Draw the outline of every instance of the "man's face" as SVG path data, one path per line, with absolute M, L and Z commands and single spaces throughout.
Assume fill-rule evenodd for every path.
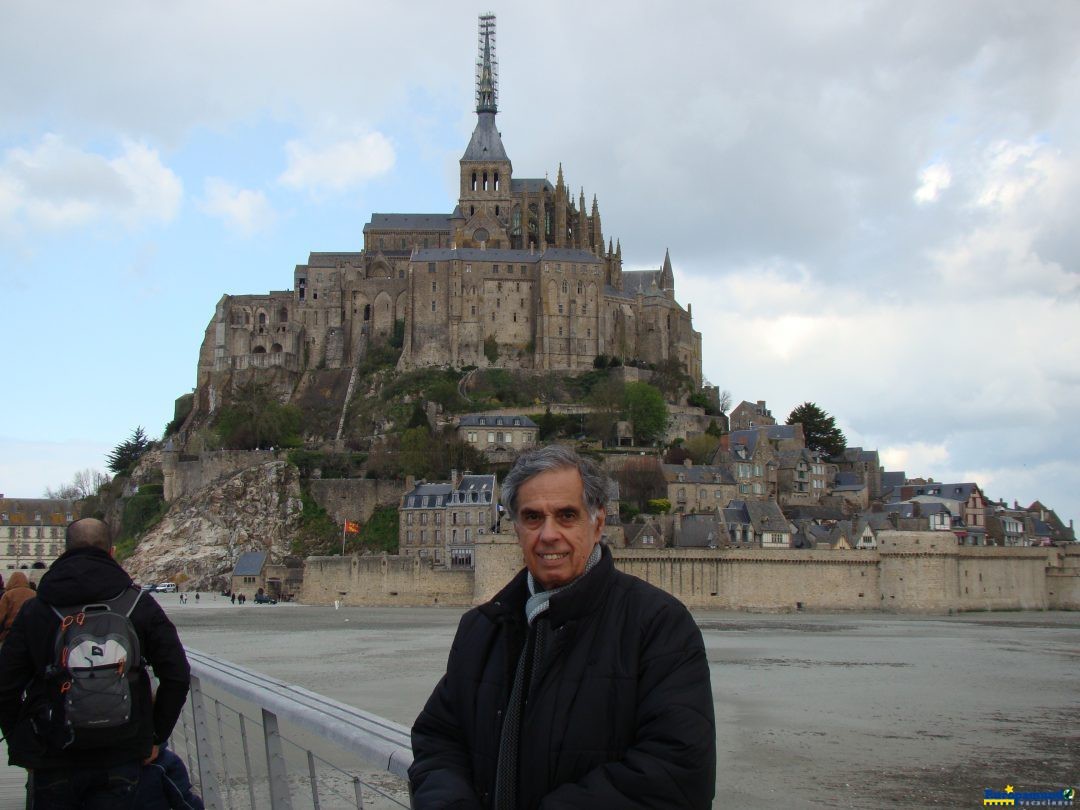
M 583 482 L 576 468 L 564 468 L 538 474 L 521 485 L 517 494 L 517 512 L 514 516 L 515 528 L 527 568 L 546 591 L 567 584 L 584 573 L 585 566 L 595 544 L 600 540 L 605 517 L 602 511 L 595 523 L 591 519 L 583 499 Z

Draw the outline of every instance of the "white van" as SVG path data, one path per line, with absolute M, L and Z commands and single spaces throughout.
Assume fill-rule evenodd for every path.
M 171 593 L 175 593 L 177 590 L 177 585 L 172 582 L 165 582 L 157 585 L 156 589 L 158 592 Z

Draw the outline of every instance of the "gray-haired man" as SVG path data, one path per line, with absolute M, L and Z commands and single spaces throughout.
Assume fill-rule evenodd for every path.
M 546 446 L 522 455 L 504 481 L 501 500 L 514 524 L 526 566 L 500 593 L 462 618 L 448 661 L 447 670 L 412 729 L 414 763 L 409 772 L 415 808 L 455 808 L 709 808 L 715 781 L 715 731 L 708 665 L 700 632 L 685 607 L 670 595 L 614 568 L 610 551 L 600 543 L 605 518 L 606 478 L 596 465 L 561 446 Z

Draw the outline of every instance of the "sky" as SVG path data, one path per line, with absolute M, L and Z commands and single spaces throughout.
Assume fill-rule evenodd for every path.
M 458 163 L 475 122 L 474 79 L 478 12 L 498 14 L 499 126 L 516 177 L 555 177 L 560 163 L 571 188 L 599 201 L 605 234 L 621 239 L 625 269 L 657 269 L 670 248 L 679 302 L 692 305 L 707 379 L 739 400 L 765 400 L 779 422 L 806 400 L 834 414 L 850 445 L 878 449 L 886 468 L 947 482 L 977 481 L 990 499 L 1047 504 L 1065 520 L 1080 517 L 1080 226 L 1080 4 L 1066 0 L 847 2 L 549 2 L 544 4 L 317 0 L 115 0 L 106 4 L 8 0 L 0 10 L 0 270 L 5 315 L 0 331 L 12 376 L 0 409 L 0 494 L 38 498 L 85 468 L 104 470 L 106 453 L 139 425 L 159 437 L 179 396 L 194 389 L 199 346 L 220 296 L 289 289 L 293 268 L 313 251 L 357 251 L 372 212 L 450 212 L 456 201 Z

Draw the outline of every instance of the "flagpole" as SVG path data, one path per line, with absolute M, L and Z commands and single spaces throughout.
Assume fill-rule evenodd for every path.
M 346 530 L 348 522 L 347 519 L 343 526 L 342 539 L 342 551 L 341 553 L 344 558 L 345 554 L 345 550 Z

